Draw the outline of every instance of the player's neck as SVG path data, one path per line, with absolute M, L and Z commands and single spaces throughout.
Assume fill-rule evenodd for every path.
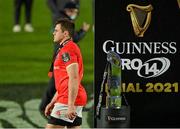
M 60 46 L 64 46 L 67 42 L 70 42 L 68 41 L 72 39 L 68 37 L 68 38 L 63 39 L 60 43 Z
M 60 42 L 60 46 L 61 45 L 70 40 L 72 39 L 69 37 L 66 38 L 65 38 Z

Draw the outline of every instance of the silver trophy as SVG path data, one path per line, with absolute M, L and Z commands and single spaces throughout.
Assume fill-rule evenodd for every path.
M 117 109 L 121 108 L 121 103 L 122 99 L 121 94 L 121 60 L 118 54 L 112 51 L 109 51 L 107 55 L 107 61 L 111 64 L 109 65 L 110 69 L 109 67 L 108 72 L 109 73 L 107 78 L 106 93 L 107 94 L 106 99 L 106 107 L 109 108 L 113 108 Z
M 122 74 L 121 65 L 121 60 L 118 54 L 112 51 L 109 51 L 107 54 L 107 61 L 103 76 L 103 80 L 102 80 L 100 92 L 99 96 L 99 100 L 96 109 L 96 113 L 97 127 L 100 128 L 126 128 L 130 127 L 130 108 L 126 99 L 124 95 L 125 94 L 121 92 L 121 72 Z M 106 96 L 105 106 L 102 102 L 103 96 Z M 123 102 L 122 104 L 122 97 L 124 101 L 126 105 L 125 106 Z M 104 92 L 105 90 L 105 94 Z

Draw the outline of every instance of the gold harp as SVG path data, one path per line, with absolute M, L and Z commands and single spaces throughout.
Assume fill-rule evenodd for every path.
M 130 12 L 131 19 L 135 35 L 139 37 L 143 37 L 145 32 L 148 28 L 150 24 L 151 20 L 151 12 L 153 8 L 152 5 L 145 6 L 141 6 L 133 4 L 129 4 L 126 9 L 127 9 L 128 12 Z

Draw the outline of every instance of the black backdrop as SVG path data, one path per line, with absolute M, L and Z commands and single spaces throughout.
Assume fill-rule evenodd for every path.
M 106 61 L 106 53 L 104 52 L 102 47 L 105 41 L 110 40 L 121 43 L 124 42 L 137 42 L 135 43 L 144 42 L 148 43 L 151 42 L 160 42 L 161 45 L 164 42 L 168 42 L 168 46 L 171 42 L 175 42 L 174 49 L 170 48 L 175 53 L 163 53 L 159 54 L 153 53 L 144 53 L 144 54 L 136 52 L 135 54 L 128 54 L 126 53 L 120 54 L 121 58 L 132 60 L 136 58 L 136 59 L 140 59 L 143 63 L 148 60 L 161 57 L 165 57 L 170 61 L 170 65 L 168 69 L 162 74 L 156 77 L 148 78 L 144 78 L 137 75 L 137 70 L 129 70 L 125 69 L 122 73 L 122 83 L 125 83 L 127 86 L 130 82 L 134 84 L 139 83 L 140 87 L 143 91 L 139 93 L 137 92 L 124 92 L 131 107 L 131 127 L 180 127 L 180 90 L 179 86 L 180 74 L 180 49 L 180 10 L 176 0 L 95 0 L 95 105 L 97 104 L 99 92 Z M 152 15 L 152 19 L 149 27 L 142 38 L 136 37 L 133 31 L 130 15 L 126 10 L 127 4 L 135 4 L 145 6 L 150 4 L 153 6 Z M 157 82 L 163 87 L 163 91 L 157 93 L 154 89 Z M 146 92 L 147 88 L 146 85 L 150 83 L 154 84 L 152 88 L 153 92 Z M 171 84 L 170 92 L 165 92 L 164 90 L 167 83 Z M 175 91 L 172 85 L 176 83 L 176 88 L 179 87 L 178 92 Z M 106 48 L 110 50 L 111 45 Z M 159 49 L 163 49 L 161 46 Z M 96 127 L 96 121 L 95 124 Z

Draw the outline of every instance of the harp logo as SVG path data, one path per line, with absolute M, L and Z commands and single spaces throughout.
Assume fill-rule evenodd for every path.
M 131 19 L 134 32 L 137 37 L 144 37 L 144 34 L 148 28 L 150 24 L 151 20 L 151 12 L 153 9 L 152 5 L 145 6 L 141 6 L 133 4 L 129 4 L 126 9 L 128 10 L 126 11 L 130 12 L 130 15 Z

